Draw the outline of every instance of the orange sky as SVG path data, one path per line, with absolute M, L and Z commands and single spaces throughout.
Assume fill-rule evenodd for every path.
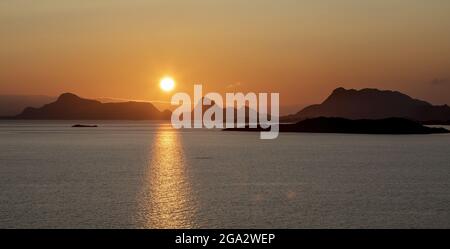
M 2 0 L 0 4 L 0 94 L 34 94 L 57 95 L 63 92 L 72 92 L 85 97 L 107 97 L 148 100 L 170 100 L 171 95 L 160 91 L 157 80 L 168 73 L 178 81 L 177 91 L 192 91 L 193 83 L 202 83 L 206 91 L 231 92 L 239 91 L 268 92 L 280 92 L 281 105 L 307 104 L 319 102 L 338 86 L 357 88 L 370 87 L 398 90 L 437 104 L 450 103 L 450 1 L 444 0 L 389 0 L 369 1 L 348 0 L 308 1 L 284 0 L 275 1 L 197 0 L 154 0 L 66 1 Z

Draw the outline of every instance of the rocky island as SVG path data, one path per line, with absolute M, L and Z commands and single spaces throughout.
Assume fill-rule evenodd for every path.
M 402 118 L 370 119 L 362 119 L 354 120 L 343 118 L 319 117 L 317 118 L 305 119 L 305 120 L 290 124 L 280 124 L 280 132 L 293 132 L 316 133 L 337 133 L 360 134 L 425 134 L 450 133 L 450 131 L 444 128 L 427 127 L 417 122 Z M 266 131 L 258 126 L 258 128 L 250 128 L 247 126 L 244 128 L 237 128 L 223 129 L 226 131 Z

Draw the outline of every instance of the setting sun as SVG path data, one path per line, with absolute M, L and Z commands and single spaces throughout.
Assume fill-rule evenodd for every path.
M 175 82 L 173 78 L 169 77 L 165 77 L 160 80 L 160 86 L 163 91 L 168 92 L 174 89 L 175 85 Z

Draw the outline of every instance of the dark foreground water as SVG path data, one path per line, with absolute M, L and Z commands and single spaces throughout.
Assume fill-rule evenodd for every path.
M 172 130 L 169 125 L 147 122 L 91 122 L 101 125 L 97 128 L 71 128 L 73 121 L 44 121 L 24 122 L 0 121 L 0 228 L 450 228 L 450 135 L 401 135 L 283 134 L 276 140 L 260 140 L 258 133 L 240 133 L 205 130 Z

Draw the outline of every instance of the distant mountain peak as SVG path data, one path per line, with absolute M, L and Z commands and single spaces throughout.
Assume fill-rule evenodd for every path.
M 307 118 L 313 118 L 322 116 L 327 117 L 339 117 L 351 119 L 377 119 L 395 117 L 407 118 L 418 121 L 443 120 L 442 121 L 450 120 L 450 107 L 446 106 L 434 106 L 426 101 L 415 99 L 407 95 L 397 91 L 385 90 L 381 90 L 374 88 L 366 88 L 358 90 L 354 89 L 346 89 L 342 87 L 338 87 L 320 104 L 312 105 L 305 108 L 294 115 L 287 116 L 285 120 L 290 120 L 295 121 Z
M 59 95 L 58 99 L 55 101 L 60 102 L 75 102 L 83 100 L 84 99 L 75 94 L 71 93 L 64 93 L 60 95 Z
M 338 94 L 343 93 L 349 91 L 343 87 L 339 87 L 337 88 L 332 91 L 332 95 L 334 94 Z
M 359 90 L 355 89 L 347 89 L 343 87 L 339 87 L 335 89 L 334 89 L 331 94 L 330 96 L 342 94 L 385 94 L 400 95 L 405 96 L 412 99 L 412 98 L 405 94 L 401 93 L 397 91 L 387 90 L 382 90 L 374 88 L 364 88 Z
M 45 105 L 40 108 L 25 108 L 23 112 L 15 117 L 18 119 L 44 119 L 89 120 L 101 119 L 110 120 L 165 120 L 170 119 L 170 112 L 167 111 L 161 112 L 150 103 L 140 102 L 103 103 L 96 100 L 86 99 L 80 97 L 72 93 L 65 93 L 60 95 L 56 101 Z
M 374 102 L 370 105 L 376 104 L 377 100 L 381 106 L 385 101 L 392 102 L 391 104 L 399 103 L 400 104 L 410 104 L 414 102 L 415 105 L 426 105 L 431 106 L 431 104 L 425 101 L 415 99 L 403 93 L 397 91 L 387 90 L 382 90 L 374 88 L 364 88 L 359 90 L 353 89 L 346 89 L 342 87 L 334 89 L 331 94 L 322 104 L 329 102 L 337 101 L 342 102 L 357 102 L 361 103 Z
M 78 96 L 72 93 L 66 92 L 68 93 L 64 93 L 59 96 L 57 100 L 60 101 L 74 100 L 78 100 L 82 99 Z

